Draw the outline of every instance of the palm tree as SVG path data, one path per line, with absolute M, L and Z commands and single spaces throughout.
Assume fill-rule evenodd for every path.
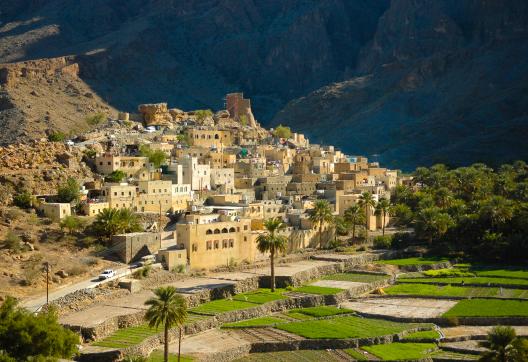
M 148 299 L 144 304 L 150 306 L 145 314 L 145 318 L 151 328 L 157 328 L 162 324 L 164 327 L 164 361 L 168 362 L 168 345 L 169 347 L 168 335 L 169 329 L 175 326 L 179 326 L 178 362 L 180 361 L 181 349 L 182 326 L 186 319 L 187 315 L 187 308 L 185 299 L 181 295 L 177 293 L 175 288 L 171 286 L 166 287 L 160 287 L 154 290 L 155 297 Z
M 488 334 L 486 342 L 482 342 L 481 346 L 491 349 L 490 351 L 483 354 L 480 361 L 491 362 L 509 362 L 526 361 L 528 357 L 528 342 L 520 338 L 517 338 L 515 331 L 511 326 L 495 326 Z
M 284 236 L 278 235 L 279 231 L 285 229 L 286 225 L 280 217 L 268 219 L 264 223 L 264 228 L 266 229 L 266 233 L 260 234 L 256 240 L 258 250 L 263 253 L 270 252 L 271 281 L 271 291 L 275 292 L 275 281 L 274 260 L 276 252 L 285 251 L 287 240 Z
M 453 223 L 453 219 L 446 213 L 440 212 L 440 209 L 436 207 L 430 207 L 422 210 L 417 214 L 415 228 L 417 234 L 420 235 L 428 240 L 429 245 L 432 245 L 433 239 L 436 237 L 440 237 L 446 233 Z
M 373 196 L 370 192 L 366 192 L 362 193 L 359 199 L 359 205 L 365 209 L 365 231 L 366 239 L 368 242 L 368 219 L 369 209 L 375 207 L 376 202 Z
M 314 205 L 314 208 L 311 210 L 310 219 L 312 223 L 318 225 L 319 241 L 319 245 L 322 246 L 322 228 L 324 223 L 332 222 L 333 217 L 331 208 L 329 203 L 325 200 L 317 200 Z
M 385 224 L 386 216 L 389 214 L 391 206 L 389 201 L 387 199 L 383 198 L 376 204 L 376 214 L 382 216 L 382 234 L 384 237 L 385 233 Z
M 357 204 L 351 206 L 346 210 L 345 211 L 344 216 L 346 221 L 349 222 L 352 228 L 352 238 L 355 239 L 356 232 L 356 226 L 364 223 L 364 216 L 361 208 L 362 207 Z

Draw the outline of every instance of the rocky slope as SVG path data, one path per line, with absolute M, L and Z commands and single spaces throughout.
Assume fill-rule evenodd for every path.
M 307 133 L 313 140 L 336 144 L 349 153 L 380 154 L 379 159 L 397 167 L 407 168 L 439 161 L 455 164 L 483 161 L 500 162 L 515 158 L 528 158 L 528 152 L 521 137 L 526 128 L 527 27 L 527 2 L 522 0 L 378 0 L 301 0 L 197 0 L 191 1 L 157 0 L 70 0 L 0 0 L 0 63 L 66 57 L 79 66 L 77 89 L 95 94 L 92 108 L 110 106 L 122 110 L 135 110 L 138 104 L 165 101 L 172 107 L 187 109 L 221 108 L 224 93 L 240 90 L 251 96 L 255 115 L 264 125 L 284 122 Z M 29 135 L 38 135 L 49 127 L 76 128 L 88 110 L 88 104 L 73 116 L 34 129 L 34 119 L 45 119 L 46 114 L 39 110 L 37 116 L 26 115 L 24 105 L 31 98 L 29 85 L 16 93 L 2 85 L 5 100 L 0 101 L 0 124 L 13 132 L 23 123 Z M 66 97 L 67 76 L 58 94 L 53 96 L 54 84 L 43 98 L 58 98 L 51 106 L 58 109 L 77 100 Z
M 528 4 L 523 1 L 450 1 L 420 0 L 416 1 L 393 1 L 390 8 L 380 19 L 373 42 L 362 50 L 358 61 L 357 76 L 325 87 L 292 102 L 275 117 L 275 122 L 284 122 L 305 131 L 316 139 L 335 143 L 349 152 L 366 153 L 394 167 L 411 168 L 415 166 L 441 162 L 453 165 L 461 165 L 480 161 L 495 164 L 516 159 L 528 159 L 528 146 L 524 140 L 528 130 L 528 64 L 524 60 L 528 55 Z

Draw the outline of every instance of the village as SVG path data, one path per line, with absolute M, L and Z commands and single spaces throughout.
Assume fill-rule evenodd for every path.
M 209 111 L 184 112 L 176 109 L 168 109 L 165 103 L 140 105 L 138 114 L 120 113 L 116 122 L 130 125 L 130 132 L 108 133 L 93 132 L 83 136 L 84 141 L 76 143 L 69 141 L 72 147 L 91 152 L 98 179 L 77 181 L 83 183 L 77 209 L 80 215 L 95 217 L 107 209 L 129 209 L 133 212 L 163 216 L 169 215 L 174 222 L 166 230 L 156 221 L 140 232 L 112 235 L 112 248 L 123 262 L 130 263 L 152 253 L 169 270 L 184 264 L 186 270 L 210 269 L 235 263 L 252 263 L 269 257 L 257 251 L 255 240 L 264 229 L 264 220 L 280 217 L 288 227 L 280 231 L 288 240 L 288 252 L 300 249 L 326 247 L 334 238 L 335 229 L 329 219 L 316 226 L 310 214 L 316 202 L 326 200 L 330 213 L 343 217 L 348 208 L 361 203 L 362 195 L 368 193 L 372 200 L 362 208 L 365 214 L 365 227 L 370 231 L 382 230 L 389 223 L 390 215 L 376 212 L 377 201 L 390 199 L 390 191 L 407 180 L 396 171 L 384 168 L 362 156 L 351 157 L 330 146 L 311 144 L 304 135 L 292 132 L 284 125 L 270 131 L 263 129 L 255 119 L 249 101 L 240 93 L 231 93 L 225 97 L 226 109 L 213 113 Z M 37 196 L 39 210 L 57 223 L 74 213 L 74 204 L 54 202 L 55 195 Z M 161 156 L 158 160 L 148 154 Z
M 312 361 L 399 360 L 468 361 L 489 353 L 485 339 L 494 334 L 509 332 L 515 342 L 528 335 L 526 316 L 528 272 L 523 264 L 505 267 L 477 261 L 444 241 L 457 216 L 463 225 L 461 200 L 476 198 L 471 189 L 457 189 L 458 201 L 445 185 L 461 172 L 441 165 L 416 170 L 411 176 L 384 167 L 361 156 L 347 155 L 332 146 L 310 143 L 307 137 L 282 124 L 268 130 L 260 126 L 242 93 L 232 93 L 225 96 L 225 109 L 184 111 L 168 107 L 167 103 L 139 104 L 137 113 L 120 112 L 114 118 L 98 113 L 86 118 L 93 130 L 78 135 L 53 133 L 46 139 L 0 148 L 0 168 L 5 171 L 0 201 L 12 198 L 1 210 L 1 226 L 8 230 L 0 256 L 2 262 L 0 298 L 9 306 L 15 296 L 26 317 L 52 314 L 76 347 L 68 354 L 77 361 Z M 153 304 L 161 302 L 165 295 L 178 306 L 180 322 L 156 324 L 149 318 Z M 484 201 L 479 219 L 486 226 L 488 212 Z M 524 178 L 524 162 L 513 165 Z M 472 172 L 488 172 L 479 165 L 473 165 Z

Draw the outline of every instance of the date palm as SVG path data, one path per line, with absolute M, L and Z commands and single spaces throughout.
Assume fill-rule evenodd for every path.
M 357 204 L 350 206 L 349 208 L 345 210 L 344 217 L 347 222 L 349 222 L 352 228 L 352 238 L 355 239 L 356 231 L 356 226 L 358 225 L 362 225 L 364 222 L 364 215 L 361 207 Z
M 525 340 L 517 337 L 514 329 L 509 326 L 496 326 L 488 333 L 487 340 L 484 342 L 480 343 L 480 345 L 489 349 L 490 351 L 484 353 L 480 359 L 480 361 L 491 362 L 509 362 L 526 361 L 528 357 L 528 342 Z
M 269 219 L 264 222 L 265 233 L 259 235 L 256 240 L 258 250 L 263 253 L 270 252 L 271 285 L 271 292 L 275 291 L 275 280 L 274 261 L 276 253 L 286 250 L 287 238 L 277 233 L 286 228 L 286 224 L 278 217 Z
M 365 237 L 368 242 L 368 229 L 369 211 L 370 209 L 375 207 L 376 203 L 376 202 L 373 196 L 370 192 L 366 192 L 362 193 L 359 199 L 359 204 L 365 211 Z
M 332 222 L 333 218 L 332 211 L 329 203 L 325 200 L 319 200 L 315 202 L 314 207 L 311 211 L 310 215 L 310 219 L 312 223 L 318 226 L 319 242 L 319 246 L 322 246 L 322 228 L 324 223 L 328 223 Z
M 381 216 L 382 218 L 382 234 L 384 237 L 385 233 L 385 226 L 386 216 L 389 215 L 390 209 L 390 203 L 387 199 L 383 198 L 376 204 L 376 214 Z
M 168 335 L 169 330 L 173 327 L 178 326 L 179 330 L 178 361 L 180 361 L 181 349 L 182 326 L 186 319 L 187 315 L 187 307 L 185 299 L 178 293 L 174 287 L 170 286 L 166 287 L 161 287 L 154 290 L 155 297 L 149 299 L 144 303 L 149 307 L 145 315 L 145 318 L 151 328 L 157 328 L 163 324 L 164 330 L 164 361 L 168 362 L 168 348 L 169 344 Z

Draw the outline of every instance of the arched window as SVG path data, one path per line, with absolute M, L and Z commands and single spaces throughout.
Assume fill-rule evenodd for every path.
M 235 228 L 233 227 L 232 226 L 229 230 L 229 232 L 236 232 Z
M 215 229 L 214 232 L 214 234 L 220 234 L 220 230 L 219 229 Z
M 213 233 L 211 229 L 209 229 L 206 231 L 206 235 L 209 235 Z
M 205 134 L 202 134 L 201 138 L 203 139 L 207 139 L 206 138 Z
M 222 231 L 222 233 L 228 233 L 228 229 L 227 228 L 223 228 Z
M 215 134 L 214 137 L 215 139 L 219 139 L 219 135 L 217 134 Z

